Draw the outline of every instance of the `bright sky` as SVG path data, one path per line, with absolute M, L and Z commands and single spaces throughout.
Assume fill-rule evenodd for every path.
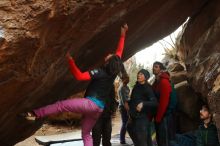
M 172 45 L 173 44 L 170 37 L 171 34 L 171 36 L 174 42 L 175 40 L 175 39 L 180 31 L 182 30 L 182 26 L 181 26 L 176 30 L 174 32 L 163 39 L 144 49 L 134 55 L 138 64 L 144 64 L 144 66 L 152 66 L 153 62 L 157 61 L 161 61 L 163 59 L 164 55 L 163 55 L 165 51 L 164 50 L 163 46 L 161 44 L 162 42 L 164 46 L 165 44 L 169 49 L 170 45 L 168 44 L 171 43 Z M 169 42 L 169 43 L 165 43 L 168 42 Z

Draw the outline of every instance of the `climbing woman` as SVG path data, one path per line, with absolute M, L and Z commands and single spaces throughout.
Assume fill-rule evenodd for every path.
M 109 54 L 105 57 L 105 61 L 104 65 L 99 68 L 90 71 L 82 72 L 79 70 L 69 52 L 67 52 L 66 56 L 68 60 L 70 67 L 71 72 L 76 79 L 82 81 L 90 81 L 85 94 L 85 98 L 76 98 L 59 101 L 53 104 L 43 107 L 39 108 L 27 113 L 25 118 L 28 120 L 33 120 L 37 119 L 42 118 L 49 115 L 64 112 L 68 112 L 81 113 L 83 116 L 81 124 L 82 128 L 82 137 L 84 146 L 93 146 L 93 141 L 90 133 L 97 120 L 101 114 L 105 106 L 105 101 L 109 94 L 114 81 L 117 75 L 121 77 L 127 74 L 124 67 L 121 57 L 123 52 L 124 45 L 125 35 L 128 29 L 127 23 L 121 27 L 121 34 L 119 42 L 118 47 L 115 54 Z

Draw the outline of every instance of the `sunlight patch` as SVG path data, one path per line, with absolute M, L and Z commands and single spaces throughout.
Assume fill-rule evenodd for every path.
M 4 38 L 4 32 L 2 27 L 0 25 L 0 38 Z

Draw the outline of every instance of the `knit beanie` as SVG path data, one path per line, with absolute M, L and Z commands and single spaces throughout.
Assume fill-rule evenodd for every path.
M 138 73 L 139 74 L 140 73 L 144 74 L 144 75 L 147 80 L 150 76 L 150 73 L 145 69 L 141 69 Z

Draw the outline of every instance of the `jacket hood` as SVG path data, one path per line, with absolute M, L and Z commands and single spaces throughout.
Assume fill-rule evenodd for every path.
M 170 80 L 170 77 L 168 73 L 166 72 L 161 72 L 159 76 L 162 80 L 162 78 L 165 79 Z

